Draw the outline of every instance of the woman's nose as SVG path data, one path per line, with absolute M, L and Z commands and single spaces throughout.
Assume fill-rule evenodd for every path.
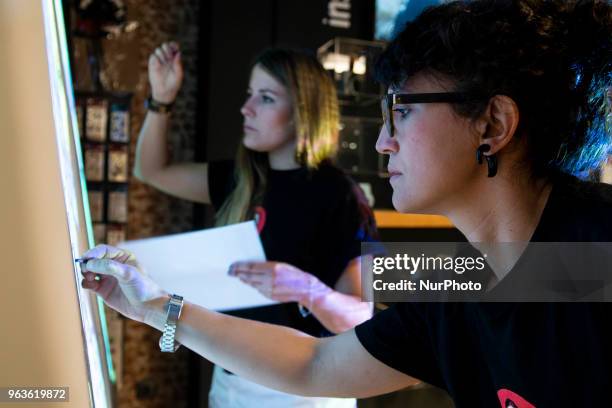
M 248 98 L 243 105 L 240 110 L 241 114 L 246 117 L 251 117 L 255 116 L 255 112 L 253 107 L 251 98 Z
M 399 148 L 396 138 L 389 136 L 386 126 L 382 125 L 376 144 L 376 150 L 381 154 L 389 154 L 397 152 Z

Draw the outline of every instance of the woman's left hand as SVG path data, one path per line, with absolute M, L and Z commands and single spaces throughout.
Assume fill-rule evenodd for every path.
M 282 302 L 289 302 L 293 301 L 308 305 L 312 302 L 315 292 L 320 292 L 325 288 L 330 291 L 332 290 L 324 285 L 314 276 L 298 268 L 286 263 L 274 262 L 238 262 L 231 265 L 229 272 L 229 276 L 235 276 L 245 283 L 253 287 L 268 298 Z

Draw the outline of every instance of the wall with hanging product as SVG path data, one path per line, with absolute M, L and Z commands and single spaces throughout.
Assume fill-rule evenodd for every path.
M 80 130 L 91 215 L 97 242 L 115 243 L 128 239 L 136 239 L 187 231 L 196 228 L 193 204 L 173 198 L 141 183 L 131 176 L 137 137 L 145 115 L 144 101 L 149 95 L 147 72 L 148 55 L 163 41 L 174 40 L 181 42 L 185 67 L 185 85 L 174 109 L 172 125 L 168 137 L 168 155 L 174 161 L 192 160 L 195 144 L 204 139 L 198 137 L 196 114 L 197 69 L 198 18 L 201 2 L 196 0 L 156 0 L 150 1 L 128 0 L 123 2 L 127 13 L 125 17 L 129 28 L 107 34 L 101 39 L 100 80 L 103 90 L 96 90 L 91 74 L 90 62 L 92 51 L 89 39 L 80 34 L 75 2 L 64 2 L 70 40 L 77 113 L 80 117 Z M 159 333 L 145 325 L 124 319 L 107 308 L 108 324 L 113 360 L 117 375 L 115 405 L 120 408 L 186 406 L 195 399 L 194 375 L 190 367 L 189 350 L 182 350 L 174 356 L 161 355 L 157 344 Z

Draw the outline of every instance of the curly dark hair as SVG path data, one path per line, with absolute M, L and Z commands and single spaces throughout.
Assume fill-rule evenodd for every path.
M 455 1 L 426 9 L 395 38 L 380 57 L 376 69 L 377 79 L 386 86 L 401 87 L 407 79 L 421 72 L 448 78 L 454 83 L 456 91 L 482 95 L 481 101 L 452 105 L 458 114 L 475 119 L 483 113 L 490 98 L 495 95 L 507 95 L 516 102 L 520 113 L 519 127 L 515 137 L 527 137 L 528 161 L 535 175 L 546 175 L 559 171 L 582 176 L 595 168 L 612 152 L 611 119 L 608 91 L 612 85 L 612 5 L 606 0 L 478 0 L 473 1 Z

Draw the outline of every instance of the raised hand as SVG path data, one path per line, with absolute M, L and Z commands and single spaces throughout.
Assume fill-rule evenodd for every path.
M 174 42 L 169 42 L 161 44 L 150 56 L 148 63 L 148 72 L 152 95 L 153 99 L 159 102 L 168 104 L 174 102 L 182 84 L 183 78 L 183 69 L 181 59 L 181 54 L 178 44 Z

